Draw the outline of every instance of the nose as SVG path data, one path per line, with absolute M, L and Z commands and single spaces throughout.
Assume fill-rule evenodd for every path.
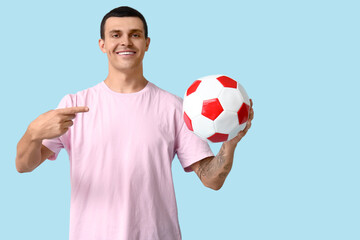
M 121 38 L 120 40 L 120 44 L 123 46 L 131 46 L 132 44 L 131 39 L 129 38 L 130 37 L 124 34 Z

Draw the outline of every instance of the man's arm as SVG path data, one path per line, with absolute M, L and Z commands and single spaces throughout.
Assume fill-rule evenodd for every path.
M 224 182 L 232 167 L 235 148 L 230 145 L 223 143 L 223 144 L 219 152 L 215 157 L 211 157 L 205 158 L 191 165 L 192 168 L 197 175 L 205 186 L 215 190 L 219 190 L 222 186 Z
M 54 153 L 42 144 L 42 141 L 34 139 L 28 129 L 19 142 L 17 146 L 17 154 L 15 162 L 16 164 L 16 168 L 19 173 L 30 172 L 36 168 Z
M 50 139 L 64 135 L 73 124 L 72 118 L 73 120 L 75 118 L 77 113 L 82 113 L 90 110 L 84 106 L 82 107 L 75 107 L 63 108 L 52 110 L 42 114 L 32 122 L 29 125 L 24 135 L 19 142 L 17 146 L 17 153 L 15 163 L 17 171 L 21 173 L 26 172 L 31 172 L 54 153 L 41 144 L 43 139 Z
M 254 112 L 252 108 L 252 101 L 250 98 L 250 104 L 251 104 L 249 116 L 245 129 L 240 132 L 237 136 L 229 141 L 223 143 L 219 152 L 215 157 L 211 157 L 205 158 L 191 165 L 192 169 L 198 176 L 202 182 L 205 186 L 215 190 L 219 190 L 222 186 L 232 167 L 235 149 L 238 143 L 246 134 L 248 130 L 251 126 L 251 122 L 254 116 Z

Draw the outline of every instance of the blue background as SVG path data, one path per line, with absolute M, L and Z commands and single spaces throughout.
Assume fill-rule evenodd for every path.
M 1 158 L 0 239 L 67 239 L 69 228 L 70 184 L 68 155 L 63 149 L 56 162 L 46 161 L 31 173 L 20 174 L 15 169 L 16 146 L 30 122 L 43 113 L 55 108 L 64 95 L 88 88 L 104 80 L 107 75 L 107 58 L 98 47 L 100 21 L 106 13 L 117 6 L 128 5 L 143 13 L 149 25 L 150 47 L 144 59 L 144 76 L 158 86 L 181 97 L 189 85 L 198 77 L 221 73 L 234 78 L 244 86 L 254 103 L 255 116 L 252 127 L 236 149 L 233 167 L 221 190 L 214 191 L 203 186 L 195 173 L 185 174 L 177 158 L 174 159 L 173 169 L 180 224 L 184 240 L 197 239 L 242 239 L 246 240 L 333 239 L 360 239 L 360 196 L 359 192 L 360 174 L 359 138 L 360 130 L 359 98 L 360 63 L 359 38 L 360 8 L 359 1 L 279 1 L 229 1 L 148 1 L 69 1 L 23 0 L 0 2 L 1 90 Z M 222 144 L 210 144 L 216 154 Z

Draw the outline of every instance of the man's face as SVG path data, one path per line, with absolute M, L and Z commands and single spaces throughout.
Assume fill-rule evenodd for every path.
M 145 53 L 148 49 L 150 41 L 150 38 L 145 39 L 144 27 L 141 19 L 134 17 L 111 17 L 106 20 L 104 30 L 104 39 L 99 39 L 99 45 L 102 52 L 107 53 L 109 64 L 114 68 L 122 72 L 142 69 L 142 61 Z

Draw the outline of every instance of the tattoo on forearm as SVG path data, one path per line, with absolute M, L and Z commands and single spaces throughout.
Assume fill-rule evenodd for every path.
M 203 178 L 201 177 L 211 178 L 215 177 L 215 175 L 218 171 L 218 170 L 223 168 L 225 170 L 219 174 L 218 173 L 218 177 L 221 179 L 225 179 L 231 169 L 232 163 L 229 163 L 224 166 L 225 162 L 225 147 L 223 144 L 219 152 L 215 157 L 214 159 L 208 159 L 208 161 L 204 161 L 200 163 L 199 170 L 199 175 L 201 180 Z
M 225 179 L 229 173 L 231 169 L 232 164 L 230 163 L 228 163 L 228 164 L 224 166 L 224 170 L 223 172 L 219 174 L 219 178 L 221 179 Z
M 219 174 L 219 178 L 221 179 L 225 179 L 228 174 L 228 172 L 223 172 Z

